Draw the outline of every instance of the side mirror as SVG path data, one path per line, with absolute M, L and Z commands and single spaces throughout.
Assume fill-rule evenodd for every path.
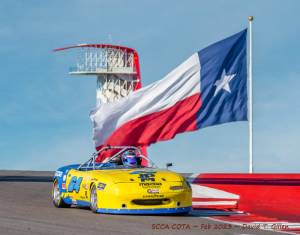
M 171 163 L 166 163 L 166 167 L 168 170 L 168 168 L 173 166 L 173 164 Z

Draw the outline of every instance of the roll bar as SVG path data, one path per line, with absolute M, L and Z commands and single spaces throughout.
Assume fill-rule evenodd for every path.
M 128 150 L 134 150 L 138 152 L 142 158 L 147 159 L 145 160 L 150 161 L 155 167 L 155 165 L 151 159 L 147 157 L 143 156 L 140 149 L 134 146 L 106 146 L 104 147 L 103 147 L 99 150 L 93 153 L 91 158 L 89 158 L 89 160 L 83 163 L 77 168 L 78 170 L 86 168 L 86 169 L 90 168 L 95 169 L 95 165 L 96 157 L 101 153 L 108 150 L 115 149 L 120 149 L 120 151 L 119 151 L 112 156 L 104 160 L 102 163 L 106 163 L 112 160 L 117 157 L 124 152 Z

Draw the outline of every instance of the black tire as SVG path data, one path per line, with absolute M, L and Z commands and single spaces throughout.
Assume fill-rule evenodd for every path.
M 94 183 L 91 187 L 90 196 L 90 208 L 92 212 L 97 213 L 98 205 L 98 200 L 97 189 Z
M 67 208 L 71 206 L 71 205 L 65 203 L 62 197 L 61 196 L 61 192 L 60 194 L 58 183 L 56 179 L 53 183 L 52 192 L 52 201 L 55 207 L 60 208 Z

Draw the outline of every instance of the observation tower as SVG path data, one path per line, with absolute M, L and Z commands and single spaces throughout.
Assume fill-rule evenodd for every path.
M 55 49 L 56 52 L 68 50 L 76 50 L 76 60 L 73 66 L 69 70 L 69 75 L 75 75 L 96 76 L 97 80 L 96 99 L 96 105 L 98 106 L 102 103 L 110 103 L 128 95 L 133 91 L 141 88 L 141 78 L 138 54 L 134 49 L 122 46 L 103 44 L 81 44 L 72 46 Z

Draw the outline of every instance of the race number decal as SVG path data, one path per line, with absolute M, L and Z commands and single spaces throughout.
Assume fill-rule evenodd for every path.
M 140 178 L 141 182 L 150 181 L 155 181 L 155 173 L 157 172 L 150 170 L 151 171 L 143 170 L 144 171 L 140 170 L 141 171 L 134 171 L 129 174 L 136 174 L 140 175 L 137 177 Z
M 138 178 L 140 178 L 141 182 L 150 181 L 155 181 L 155 174 L 153 173 L 142 173 L 141 175 L 140 173 Z
M 68 192 L 73 192 L 74 190 L 78 193 L 79 192 L 81 183 L 83 179 L 83 177 L 76 178 L 78 177 L 74 176 L 73 176 L 70 181 L 68 187 Z

